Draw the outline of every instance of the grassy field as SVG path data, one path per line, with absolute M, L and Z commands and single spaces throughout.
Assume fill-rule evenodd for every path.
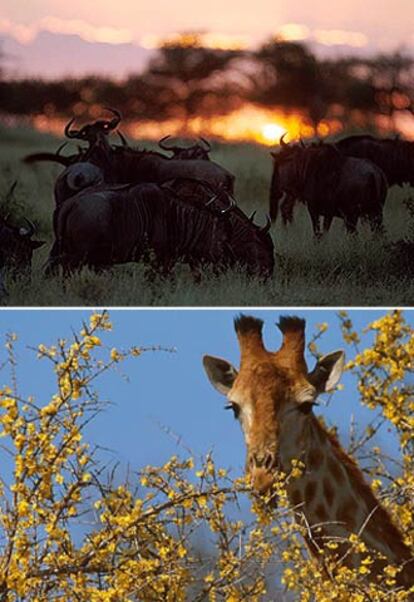
M 277 260 L 273 281 L 264 283 L 236 272 L 228 272 L 218 277 L 207 270 L 200 283 L 195 283 L 186 266 L 177 266 L 174 277 L 168 280 L 159 279 L 149 282 L 144 277 L 144 266 L 137 264 L 118 266 L 103 274 L 95 274 L 86 268 L 65 281 L 61 278 L 44 279 L 43 268 L 52 240 L 53 183 L 61 167 L 45 163 L 32 167 L 25 166 L 20 159 L 27 153 L 40 150 L 55 150 L 62 141 L 25 128 L 7 129 L 2 127 L 0 133 L 0 194 L 3 199 L 13 180 L 18 180 L 12 210 L 14 214 L 25 215 L 34 221 L 38 230 L 36 238 L 46 240 L 47 244 L 35 253 L 31 280 L 7 281 L 8 296 L 0 300 L 1 304 L 11 306 L 277 306 L 313 306 L 324 305 L 347 306 L 393 306 L 414 304 L 413 251 L 409 245 L 397 253 L 391 244 L 403 238 L 414 240 L 414 220 L 407 206 L 412 189 L 391 189 L 385 208 L 386 237 L 374 238 L 366 226 L 359 226 L 358 235 L 352 238 L 346 234 L 341 220 L 335 220 L 328 236 L 320 242 L 314 240 L 308 215 L 304 207 L 297 207 L 293 224 L 286 228 L 279 222 L 272 230 Z M 214 145 L 212 157 L 235 174 L 237 179 L 236 196 L 243 210 L 247 212 L 257 210 L 257 220 L 265 221 L 271 165 L 268 149 L 250 144 Z

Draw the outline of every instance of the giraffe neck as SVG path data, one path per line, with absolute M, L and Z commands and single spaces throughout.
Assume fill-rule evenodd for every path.
M 300 478 L 288 480 L 288 494 L 292 506 L 297 509 L 297 518 L 304 517 L 311 530 L 316 548 L 322 546 L 329 537 L 341 542 L 347 539 L 351 533 L 359 534 L 367 547 L 382 553 L 392 563 L 398 564 L 411 558 L 410 550 L 403 542 L 401 535 L 393 524 L 389 515 L 381 506 L 364 479 L 362 473 L 352 458 L 343 451 L 336 439 L 323 428 L 314 415 L 300 416 L 296 412 L 286 416 L 281 429 L 280 444 L 280 464 L 283 471 L 289 473 L 291 469 L 291 459 L 298 458 L 306 465 Z M 359 560 L 350 555 L 348 564 L 356 565 Z

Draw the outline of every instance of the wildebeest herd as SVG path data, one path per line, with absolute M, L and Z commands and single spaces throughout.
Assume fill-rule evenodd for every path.
M 152 254 L 152 266 L 166 275 L 176 261 L 186 262 L 196 274 L 203 265 L 210 264 L 216 269 L 239 265 L 251 274 L 266 278 L 272 274 L 274 265 L 273 243 L 269 232 L 270 220 L 262 228 L 254 223 L 254 216 L 248 218 L 237 205 L 234 199 L 234 176 L 223 167 L 209 158 L 210 144 L 204 139 L 190 147 L 184 148 L 169 143 L 168 136 L 160 141 L 161 149 L 173 152 L 171 157 L 160 152 L 131 148 L 121 134 L 121 145 L 109 144 L 108 135 L 118 127 L 121 117 L 117 110 L 111 109 L 115 116 L 110 120 L 100 120 L 76 130 L 72 129 L 73 119 L 65 128 L 66 137 L 86 141 L 88 146 L 69 156 L 62 156 L 59 151 L 55 153 L 37 153 L 24 158 L 27 163 L 42 160 L 52 160 L 66 167 L 55 182 L 55 208 L 53 220 L 55 239 L 47 262 L 46 273 L 54 273 L 60 265 L 66 273 L 85 265 L 98 270 L 114 264 L 137 261 Z
M 306 146 L 302 141 L 298 144 L 287 144 L 282 137 L 280 141 L 281 152 L 272 153 L 274 163 L 270 192 L 270 215 L 273 221 L 277 219 L 279 203 L 284 224 L 292 221 L 295 201 L 300 200 L 306 205 L 311 219 L 315 236 L 321 236 L 320 217 L 324 218 L 323 230 L 328 231 L 334 217 L 343 218 L 348 233 L 355 233 L 359 218 L 368 220 L 373 230 L 379 232 L 383 230 L 383 209 L 387 192 L 389 186 L 407 183 L 414 186 L 414 143 L 397 139 L 379 139 L 369 135 L 354 135 L 331 144 L 322 141 Z
M 168 274 L 175 263 L 181 261 L 188 264 L 197 278 L 205 264 L 217 271 L 237 266 L 246 273 L 265 279 L 272 275 L 274 267 L 274 248 L 270 230 L 270 219 L 261 228 L 239 208 L 234 198 L 235 176 L 210 158 L 210 144 L 203 138 L 190 146 L 180 146 L 167 136 L 158 143 L 162 152 L 132 148 L 119 131 L 120 144 L 109 143 L 109 135 L 117 130 L 122 117 L 116 109 L 110 109 L 111 119 L 99 119 L 78 129 L 73 128 L 74 118 L 66 126 L 64 132 L 68 139 L 85 143 L 74 154 L 63 156 L 61 146 L 55 153 L 39 152 L 26 156 L 24 160 L 28 165 L 40 161 L 51 161 L 64 166 L 54 185 L 55 208 L 53 215 L 54 240 L 45 268 L 46 275 L 54 275 L 61 269 L 65 275 L 85 265 L 97 270 L 121 263 L 142 261 L 154 272 Z M 293 221 L 295 203 L 298 199 L 307 206 L 315 235 L 319 238 L 323 234 L 319 219 L 323 218 L 323 232 L 328 230 L 334 217 L 343 218 L 347 232 L 355 233 L 359 219 L 367 219 L 374 232 L 383 231 L 383 209 L 388 187 L 394 184 L 414 183 L 414 143 L 396 139 L 379 139 L 365 134 L 345 138 L 335 143 L 286 143 L 282 137 L 279 150 L 273 153 L 273 172 L 270 185 L 270 217 L 274 222 L 280 210 L 284 224 Z M 0 225 L 1 266 L 16 274 L 29 269 L 33 250 L 43 243 L 30 240 L 35 227 L 13 227 L 3 219 Z M 0 292 L 4 293 L 4 283 L 0 278 Z

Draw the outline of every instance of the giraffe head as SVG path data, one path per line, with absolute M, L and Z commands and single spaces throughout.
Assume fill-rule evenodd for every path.
M 235 328 L 239 343 L 241 358 L 239 371 L 224 359 L 206 355 L 203 359 L 204 367 L 213 386 L 228 399 L 228 408 L 232 409 L 242 428 L 247 449 L 246 469 L 257 492 L 264 493 L 270 488 L 278 471 L 289 472 L 292 459 L 297 458 L 303 448 L 307 422 L 310 418 L 318 394 L 333 390 L 341 375 L 344 363 L 344 351 L 337 351 L 321 357 L 312 371 L 308 371 L 304 356 L 305 344 L 305 321 L 296 317 L 281 317 L 278 326 L 284 337 L 279 351 L 271 352 L 265 349 L 262 338 L 262 320 L 242 315 L 235 319 Z

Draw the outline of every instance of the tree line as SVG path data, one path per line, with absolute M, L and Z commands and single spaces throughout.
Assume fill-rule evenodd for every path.
M 351 56 L 338 58 L 319 58 L 306 44 L 274 38 L 256 50 L 226 50 L 203 47 L 201 35 L 184 35 L 178 41 L 166 42 L 149 62 L 143 73 L 131 75 L 122 81 L 92 76 L 76 80 L 70 79 L 47 81 L 28 79 L 8 81 L 4 73 L 0 85 L 0 111 L 17 115 L 32 115 L 65 116 L 74 113 L 87 116 L 91 106 L 99 104 L 117 107 L 129 120 L 180 120 L 184 127 L 194 116 L 206 120 L 230 113 L 247 103 L 266 108 L 301 113 L 314 128 L 324 119 L 339 119 L 345 125 L 356 120 L 368 127 L 379 116 L 384 116 L 392 127 L 397 112 L 414 113 L 414 58 L 402 51 L 368 57 Z

